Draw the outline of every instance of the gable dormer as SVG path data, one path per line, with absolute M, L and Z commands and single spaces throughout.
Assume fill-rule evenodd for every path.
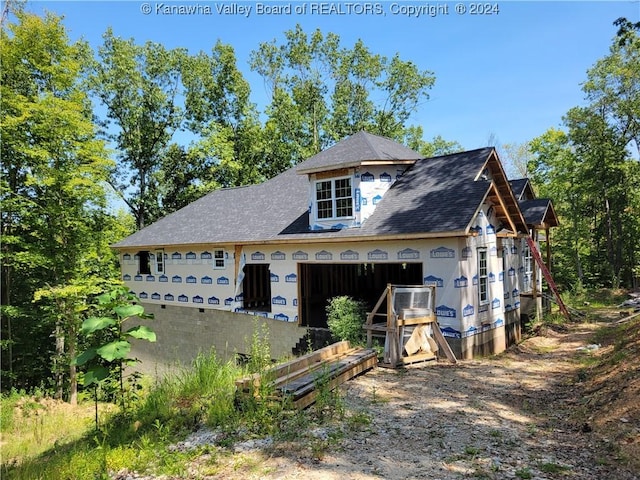
M 309 229 L 316 230 L 350 228 L 360 226 L 371 214 L 386 192 L 400 175 L 420 158 L 420 154 L 389 139 L 364 132 L 359 132 L 312 157 L 298 166 L 296 173 L 309 176 Z
M 530 181 L 528 178 L 521 178 L 517 179 L 512 179 L 508 181 L 514 194 L 516 198 L 519 202 L 522 201 L 532 200 L 536 199 L 536 196 Z

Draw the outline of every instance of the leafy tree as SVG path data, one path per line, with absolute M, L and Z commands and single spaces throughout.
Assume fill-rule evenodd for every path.
M 130 338 L 142 339 L 155 342 L 156 338 L 155 333 L 145 325 L 137 325 L 123 331 L 124 323 L 133 318 L 149 319 L 154 317 L 149 314 L 145 314 L 144 307 L 139 304 L 137 298 L 124 286 L 118 286 L 96 297 L 97 304 L 96 308 L 101 315 L 88 317 L 82 322 L 81 333 L 90 337 L 94 340 L 92 345 L 76 357 L 75 365 L 80 366 L 87 364 L 88 368 L 84 376 L 84 385 L 87 386 L 102 381 L 115 371 L 121 384 L 123 380 L 123 367 L 137 361 L 127 357 L 131 348 Z
M 400 140 L 404 137 L 406 124 L 419 105 L 428 98 L 428 91 L 435 81 L 431 72 L 421 70 L 411 62 L 402 60 L 397 54 L 391 58 L 372 53 L 360 39 L 352 48 L 341 47 L 339 35 L 331 33 L 324 35 L 318 29 L 308 35 L 299 24 L 293 29 L 285 32 L 285 41 L 279 44 L 275 40 L 263 43 L 251 54 L 250 67 L 262 76 L 271 91 L 271 101 L 266 112 L 268 118 L 265 125 L 266 163 L 262 169 L 271 175 L 317 153 L 339 139 L 362 130 Z
M 512 179 L 529 177 L 528 167 L 533 159 L 533 155 L 531 152 L 531 146 L 528 141 L 524 143 L 513 143 L 500 145 L 498 149 L 500 154 L 500 158 L 504 166 L 508 178 Z
M 109 28 L 104 35 L 104 43 L 98 50 L 99 61 L 93 63 L 94 72 L 90 82 L 91 90 L 107 109 L 107 117 L 104 121 L 104 136 L 114 143 L 118 152 L 118 162 L 110 178 L 111 185 L 129 207 L 135 218 L 137 227 L 141 228 L 159 216 L 157 192 L 154 176 L 158 169 L 161 156 L 183 120 L 184 110 L 179 104 L 182 65 L 187 52 L 183 49 L 167 50 L 162 45 L 150 42 L 141 46 L 134 43 L 133 39 L 126 40 L 115 36 Z
M 259 150 L 261 131 L 256 108 L 249 100 L 250 86 L 238 69 L 234 49 L 218 41 L 209 55 L 202 52 L 186 60 L 183 74 L 186 91 L 185 104 L 189 128 L 200 136 L 200 140 L 190 149 L 189 156 L 202 158 L 208 166 L 202 179 L 204 183 L 211 182 L 224 187 L 251 184 L 262 179 L 256 168 L 261 155 Z
M 34 299 L 43 302 L 42 311 L 53 318 L 55 326 L 56 352 L 53 358 L 52 372 L 54 376 L 55 393 L 54 398 L 63 399 L 66 369 L 68 370 L 69 388 L 69 403 L 75 405 L 77 401 L 78 384 L 76 367 L 72 360 L 77 356 L 78 336 L 84 313 L 88 309 L 87 302 L 89 296 L 95 292 L 95 287 L 89 284 L 75 284 L 41 289 L 35 292 Z
M 249 102 L 250 87 L 238 69 L 233 48 L 218 41 L 209 54 L 202 52 L 190 56 L 185 49 L 168 50 L 156 43 L 136 44 L 133 39 L 123 40 L 107 30 L 91 82 L 92 89 L 107 109 L 104 135 L 116 145 L 119 152 L 118 163 L 110 181 L 135 217 L 138 229 L 215 188 L 250 184 L 262 179 L 257 167 L 261 157 L 261 128 L 255 106 Z M 186 128 L 192 141 L 189 145 L 171 144 L 175 131 Z
M 640 232 L 640 165 L 637 158 L 640 135 L 640 38 L 638 34 L 640 26 L 619 18 L 615 23 L 620 28 L 608 54 L 587 71 L 587 79 L 583 85 L 586 106 L 572 108 L 564 118 L 566 132 L 550 131 L 531 143 L 535 158 L 531 163 L 535 181 L 542 192 L 549 192 L 556 202 L 559 212 L 569 221 L 560 234 L 571 248 L 571 258 L 576 262 L 579 281 L 592 286 L 633 286 L 634 271 L 639 266 L 640 248 L 637 239 Z M 563 274 L 569 279 L 571 266 L 568 262 Z
M 550 129 L 546 133 L 530 142 L 531 151 L 534 156 L 528 167 L 531 172 L 532 183 L 537 186 L 538 194 L 542 197 L 552 198 L 561 224 L 553 233 L 554 245 L 554 277 L 557 282 L 566 286 L 580 286 L 585 284 L 584 264 L 589 253 L 589 226 L 584 220 L 583 213 L 585 206 L 585 200 L 581 176 L 579 160 L 573 152 L 568 135 L 560 130 Z
M 96 139 L 96 128 L 92 121 L 91 106 L 81 82 L 85 66 L 90 63 L 90 51 L 84 42 L 70 43 L 60 18 L 50 14 L 43 18 L 16 10 L 16 22 L 3 25 L 0 42 L 0 59 L 3 66 L 0 87 L 0 131 L 3 153 L 0 199 L 2 203 L 2 272 L 3 388 L 31 386 L 47 377 L 50 370 L 49 358 L 54 347 L 50 338 L 56 324 L 55 317 L 39 311 L 39 305 L 32 304 L 34 293 L 46 285 L 60 289 L 94 270 L 108 271 L 113 257 L 109 249 L 98 251 L 104 244 L 100 241 L 105 205 L 104 182 L 111 164 L 106 155 L 103 142 Z
M 423 129 L 419 126 L 409 126 L 405 131 L 403 143 L 413 150 L 417 151 L 426 157 L 432 157 L 446 155 L 463 151 L 465 149 L 456 141 L 447 141 L 439 135 L 433 137 L 431 141 L 425 141 L 423 138 Z

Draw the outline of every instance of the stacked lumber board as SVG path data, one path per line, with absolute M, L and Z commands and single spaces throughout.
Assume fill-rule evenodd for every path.
M 261 390 L 269 392 L 273 399 L 290 401 L 292 406 L 298 409 L 303 409 L 315 402 L 318 392 L 318 388 L 327 388 L 332 389 L 361 373 L 372 368 L 377 365 L 377 353 L 372 349 L 357 347 L 351 347 L 350 342 L 342 341 L 290 361 L 277 365 L 261 374 L 255 374 L 236 381 L 237 393 L 241 395 L 258 397 Z

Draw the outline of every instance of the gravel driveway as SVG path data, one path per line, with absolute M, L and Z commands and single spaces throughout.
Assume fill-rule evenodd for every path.
M 459 362 L 456 366 L 446 362 L 417 364 L 403 370 L 375 369 L 348 382 L 341 387 L 346 414 L 344 420 L 319 427 L 302 426 L 296 438 L 286 441 L 254 440 L 205 454 L 192 466 L 193 478 L 243 480 L 256 479 L 363 480 L 438 479 L 443 480 L 469 478 L 488 479 L 560 479 L 628 480 L 640 478 L 637 472 L 626 470 L 613 445 L 591 423 L 580 420 L 575 411 L 581 400 L 579 366 L 576 357 L 577 348 L 584 347 L 595 326 L 581 325 L 564 332 L 547 330 L 543 336 L 533 337 L 502 355 L 492 358 Z M 198 443 L 198 435 L 206 437 L 207 432 L 200 432 L 188 441 Z

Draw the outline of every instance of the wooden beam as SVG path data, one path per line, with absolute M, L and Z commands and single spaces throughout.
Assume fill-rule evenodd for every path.
M 451 363 L 457 363 L 457 359 L 456 359 L 455 355 L 449 345 L 441 331 L 437 322 L 433 324 L 433 331 L 435 339 L 439 346 L 444 352 L 446 356 Z
M 263 382 L 268 385 L 268 398 L 262 398 L 268 401 L 284 401 L 289 400 L 295 408 L 302 409 L 313 403 L 317 397 L 319 388 L 327 388 L 332 389 L 353 377 L 377 365 L 377 353 L 372 349 L 366 349 L 359 347 L 352 348 L 348 342 L 339 342 L 325 348 L 271 368 L 261 374 L 255 374 L 244 378 L 236 382 L 237 395 L 245 395 L 258 396 L 260 392 L 260 387 Z
M 235 273 L 234 278 L 234 283 L 237 283 L 237 281 L 239 273 L 239 266 L 242 253 L 243 247 L 242 245 L 235 245 L 234 248 L 234 266 L 235 264 L 234 273 Z

